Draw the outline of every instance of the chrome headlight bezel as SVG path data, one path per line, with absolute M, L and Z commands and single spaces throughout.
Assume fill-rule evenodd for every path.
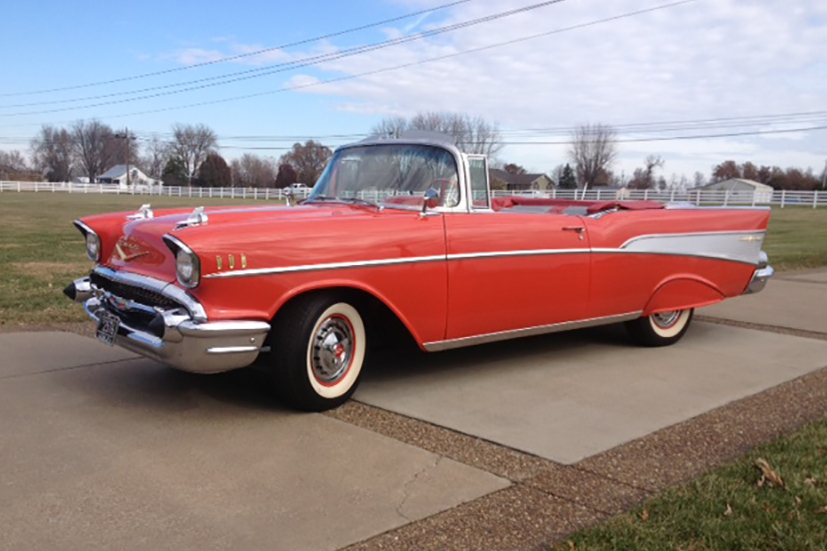
M 168 248 L 175 254 L 176 278 L 179 284 L 184 287 L 190 289 L 196 288 L 200 284 L 201 272 L 200 258 L 185 244 L 178 239 L 170 235 L 165 235 L 163 239 Z
M 191 251 L 186 251 L 180 248 L 176 254 L 176 276 L 179 283 L 188 288 L 196 288 L 200 282 L 200 261 L 197 255 Z
M 74 224 L 84 237 L 87 257 L 92 261 L 97 263 L 100 262 L 102 249 L 102 242 L 100 236 L 88 226 L 77 219 Z

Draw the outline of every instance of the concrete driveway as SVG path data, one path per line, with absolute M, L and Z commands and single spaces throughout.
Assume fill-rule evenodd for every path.
M 827 278 L 818 273 L 772 281 L 764 293 L 705 310 L 730 324 L 696 323 L 680 344 L 664 349 L 633 348 L 616 327 L 553 335 L 431 355 L 391 352 L 376 356 L 356 397 L 374 412 L 397 412 L 415 428 L 435 427 L 460 441 L 498 444 L 522 465 L 542 462 L 551 495 L 488 472 L 331 416 L 300 414 L 282 409 L 262 388 L 260 379 L 251 372 L 202 377 L 180 373 L 81 336 L 64 333 L 0 333 L 0 524 L 0 549 L 337 549 L 382 535 L 382 546 L 397 541 L 393 535 L 451 513 L 489 508 L 489 516 L 458 517 L 454 530 L 468 537 L 481 532 L 465 528 L 471 520 L 488 529 L 506 514 L 521 518 L 509 534 L 542 533 L 530 503 L 542 503 L 542 513 L 559 510 L 574 519 L 588 511 L 577 504 L 561 502 L 567 477 L 586 473 L 563 465 L 605 456 L 609 449 L 827 366 L 827 330 L 820 306 L 827 296 Z M 758 326 L 806 327 L 809 338 L 733 326 L 740 319 Z M 436 533 L 426 538 L 433 549 L 446 548 Z M 514 545 L 497 545 L 489 538 L 492 549 L 515 549 Z M 559 536 L 579 525 L 568 521 Z M 462 540 L 451 541 L 451 548 L 462 548 Z M 622 492 L 639 494 L 631 485 Z
M 0 550 L 172 549 L 336 549 L 469 501 L 509 485 L 504 479 L 323 415 L 300 414 L 280 409 L 260 388 L 259 381 L 244 373 L 202 377 L 180 373 L 87 338 L 64 333 L 0 334 L 0 466 L 0 527 Z

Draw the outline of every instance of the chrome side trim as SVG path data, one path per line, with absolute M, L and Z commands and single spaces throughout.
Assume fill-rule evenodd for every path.
M 634 320 L 642 316 L 642 310 L 619 315 L 566 322 L 548 325 L 494 333 L 448 340 L 430 342 L 423 345 L 426 350 L 430 352 L 442 351 L 456 348 L 517 338 L 533 336 L 569 330 L 596 326 Z
M 443 261 L 447 258 L 443 255 L 437 255 L 435 256 L 412 257 L 363 261 L 317 264 L 293 266 L 258 269 L 252 269 L 229 272 L 215 273 L 203 276 L 205 278 L 232 278 L 300 272 L 369 267 Z
M 547 249 L 529 250 L 501 251 L 477 253 L 453 254 L 447 255 L 446 259 L 450 261 L 455 260 L 461 260 L 483 258 L 516 257 L 521 256 L 540 256 L 570 254 L 586 254 L 592 251 L 587 248 L 573 248 L 571 249 Z
M 112 281 L 123 283 L 136 286 L 165 295 L 186 308 L 195 320 L 200 321 L 206 321 L 207 317 L 206 312 L 202 305 L 184 290 L 168 282 L 149 277 L 122 271 L 117 271 L 101 266 L 94 268 L 93 272 Z

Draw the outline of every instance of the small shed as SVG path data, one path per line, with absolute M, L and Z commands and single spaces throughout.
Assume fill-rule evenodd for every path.
M 773 189 L 771 186 L 751 180 L 739 178 L 733 178 L 712 183 L 695 189 L 702 192 L 709 191 L 729 192 L 730 199 L 734 201 L 741 200 L 752 202 L 754 197 L 754 203 L 770 203 L 772 199 Z

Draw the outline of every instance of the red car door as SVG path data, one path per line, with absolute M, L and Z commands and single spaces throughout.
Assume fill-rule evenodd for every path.
M 447 340 L 467 339 L 494 340 L 503 333 L 523 330 L 541 332 L 546 326 L 580 320 L 586 316 L 589 290 L 590 266 L 589 238 L 580 217 L 559 214 L 512 212 L 504 210 L 497 212 L 488 211 L 466 214 L 450 214 L 445 216 L 448 256 L 448 313 Z

